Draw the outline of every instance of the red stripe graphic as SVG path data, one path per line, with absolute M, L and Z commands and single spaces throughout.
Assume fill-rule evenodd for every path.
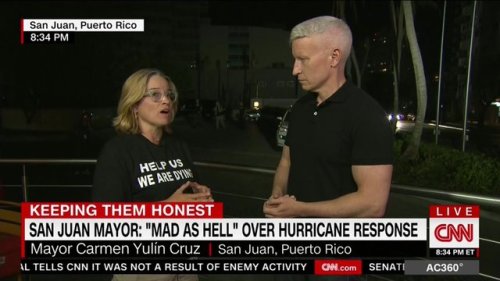
M 24 22 L 22 17 L 20 20 L 20 44 L 23 45 L 24 43 Z

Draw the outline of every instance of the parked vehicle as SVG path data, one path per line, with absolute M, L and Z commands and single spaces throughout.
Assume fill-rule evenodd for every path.
M 246 110 L 245 111 L 244 117 L 246 121 L 248 121 L 255 122 L 259 120 L 261 116 L 262 103 L 261 99 L 257 98 L 253 98 L 252 100 L 251 98 L 251 105 L 250 109 Z
M 245 111 L 245 115 L 244 116 L 246 121 L 248 121 L 255 122 L 259 120 L 261 116 L 261 114 L 260 110 L 256 109 L 250 109 Z

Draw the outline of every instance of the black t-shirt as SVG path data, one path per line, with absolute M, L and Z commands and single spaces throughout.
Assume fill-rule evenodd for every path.
M 143 136 L 139 135 L 120 135 L 107 142 L 99 157 L 94 175 L 94 181 L 92 195 L 93 201 L 108 202 L 127 202 L 150 201 L 159 201 L 167 198 L 186 182 L 195 180 L 195 172 L 188 148 L 184 142 L 172 136 L 165 135 L 159 145 L 155 145 Z
M 316 102 L 317 94 L 309 93 L 297 101 L 292 108 L 290 118 L 286 142 L 290 149 L 291 164 L 288 183 L 288 194 L 296 196 L 298 200 L 309 202 L 328 200 L 356 191 L 357 187 L 354 181 L 351 168 L 352 165 L 368 165 L 393 164 L 393 135 L 389 122 L 383 109 L 372 97 L 347 81 L 338 91 L 318 106 Z

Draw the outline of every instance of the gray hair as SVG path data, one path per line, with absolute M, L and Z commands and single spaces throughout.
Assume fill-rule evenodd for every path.
M 321 16 L 309 19 L 298 24 L 291 30 L 289 42 L 291 44 L 294 40 L 318 34 L 323 34 L 327 44 L 335 44 L 346 54 L 344 59 L 347 59 L 351 51 L 352 45 L 352 34 L 348 25 L 341 19 L 331 16 Z

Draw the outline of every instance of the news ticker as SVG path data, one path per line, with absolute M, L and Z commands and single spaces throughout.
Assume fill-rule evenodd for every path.
M 75 32 L 144 32 L 144 19 L 20 19 L 20 44 L 70 44 L 75 42 Z
M 266 273 L 271 265 L 281 262 L 289 267 L 299 264 L 297 273 L 318 274 L 317 261 L 327 261 L 324 267 L 332 269 L 334 261 L 358 261 L 353 265 L 358 273 L 436 274 L 445 271 L 449 274 L 477 274 L 479 269 L 479 207 L 460 205 L 430 206 L 429 229 L 426 218 L 330 219 L 321 218 L 301 219 L 223 219 L 223 205 L 218 203 L 22 203 L 22 235 L 21 254 L 23 258 L 21 269 L 25 273 L 68 272 L 83 273 L 89 270 L 95 273 L 135 273 L 139 264 L 143 271 L 153 273 L 186 273 L 191 271 L 172 270 L 168 264 L 197 262 L 196 273 L 218 273 L 231 271 L 220 269 L 235 263 L 253 267 L 252 273 Z M 332 275 L 339 272 L 330 269 Z M 302 263 L 293 259 L 304 259 Z M 295 272 L 287 269 L 286 273 Z
M 189 274 L 302 274 L 327 275 L 348 275 L 381 274 L 428 275 L 477 275 L 479 271 L 479 260 L 398 260 L 376 259 L 372 260 L 366 259 L 362 260 L 358 259 L 276 259 L 272 260 L 264 259 L 229 260 L 215 259 L 193 259 L 187 260 L 171 259 L 143 259 L 139 260 L 111 259 L 97 261 L 57 259 L 48 261 L 44 260 L 39 261 L 30 259 L 21 261 L 21 272 L 31 274 L 36 273 L 87 274 Z

